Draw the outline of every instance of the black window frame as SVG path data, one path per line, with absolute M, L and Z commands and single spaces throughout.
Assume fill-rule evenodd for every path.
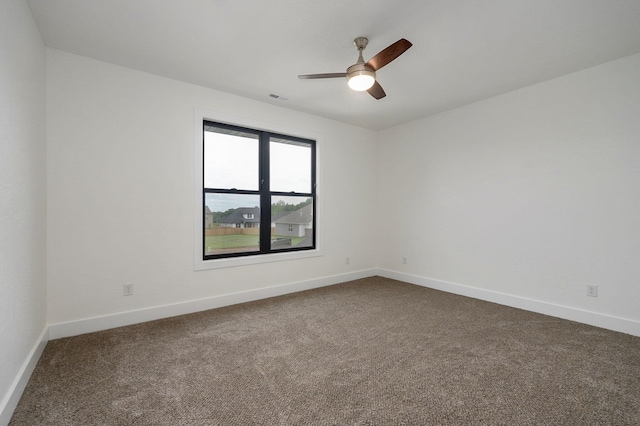
M 304 138 L 269 131 L 256 129 L 207 119 L 203 119 L 202 126 L 203 131 L 201 145 L 204 154 L 205 153 L 205 137 L 208 126 L 220 128 L 229 131 L 235 131 L 257 135 L 259 144 L 259 157 L 258 174 L 259 186 L 258 190 L 239 190 L 235 188 L 205 188 L 205 174 L 206 160 L 203 154 L 202 161 L 202 243 L 201 248 L 203 261 L 244 257 L 315 250 L 317 246 L 317 214 L 316 171 L 316 140 Z M 211 254 L 206 254 L 206 197 L 207 193 L 228 194 L 239 194 L 260 195 L 260 214 L 259 251 Z M 294 192 L 270 191 L 270 143 L 273 138 L 309 145 L 311 152 L 311 193 Z M 303 247 L 271 248 L 271 199 L 278 196 L 297 197 L 312 200 L 312 244 Z

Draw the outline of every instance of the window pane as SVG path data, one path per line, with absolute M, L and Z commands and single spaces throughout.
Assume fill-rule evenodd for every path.
M 204 137 L 204 188 L 258 190 L 259 156 L 259 146 L 258 135 L 209 126 L 205 126 Z
M 271 236 L 271 249 L 275 250 L 293 248 L 314 247 L 313 234 L 313 202 L 311 198 L 303 197 L 274 197 L 271 198 L 272 229 Z
M 260 245 L 259 241 L 260 219 L 260 195 L 230 194 L 219 194 L 205 193 L 204 225 L 205 229 L 205 240 L 204 249 L 205 255 L 259 251 Z
M 291 141 L 279 138 L 270 140 L 270 187 L 271 191 L 280 192 L 290 192 L 311 193 L 311 146 L 308 144 Z

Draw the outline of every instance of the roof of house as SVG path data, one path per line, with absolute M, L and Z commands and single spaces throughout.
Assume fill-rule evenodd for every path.
M 293 224 L 307 224 L 311 222 L 313 218 L 313 204 L 309 204 L 297 210 L 292 212 L 274 221 L 276 223 Z
M 260 223 L 260 207 L 239 207 L 230 214 L 226 216 L 221 219 L 221 223 Z M 246 215 L 250 215 L 253 214 L 253 219 L 248 219 L 243 216 Z
M 271 221 L 275 223 L 279 222 L 279 218 L 280 219 L 292 213 L 290 212 L 292 211 L 281 211 L 275 214 L 272 214 Z

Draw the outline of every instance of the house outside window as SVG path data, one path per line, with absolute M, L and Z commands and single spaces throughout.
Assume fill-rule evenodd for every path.
M 315 141 L 301 138 L 205 120 L 203 122 L 203 181 L 202 185 L 203 213 L 203 260 L 315 249 L 316 165 Z

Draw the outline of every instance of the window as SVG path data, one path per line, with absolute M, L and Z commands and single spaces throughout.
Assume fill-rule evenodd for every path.
M 203 140 L 202 209 L 203 213 L 202 230 L 202 260 L 299 251 L 315 249 L 316 243 L 316 166 L 315 141 L 232 125 L 203 120 Z

